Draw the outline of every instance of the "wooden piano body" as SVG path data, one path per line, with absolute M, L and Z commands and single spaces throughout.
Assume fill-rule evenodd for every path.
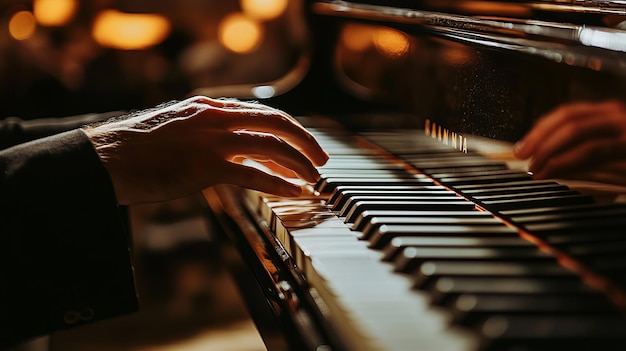
M 568 101 L 626 100 L 626 5 L 619 1 L 421 1 L 349 2 L 309 1 L 302 7 L 313 41 L 300 84 L 281 92 L 282 81 L 273 83 L 279 94 L 262 101 L 297 115 L 332 155 L 328 164 L 320 168 L 323 178 L 314 191 L 299 198 L 283 199 L 230 187 L 215 187 L 204 194 L 214 219 L 240 250 L 251 280 L 240 279 L 242 290 L 269 350 L 529 350 L 580 349 L 623 350 L 626 346 L 626 320 L 623 316 L 626 281 L 626 206 L 590 196 L 559 182 L 532 180 L 510 156 L 509 144 L 522 136 L 539 116 Z M 376 47 L 376 35 L 387 35 L 386 40 L 397 40 L 389 53 Z M 498 148 L 484 147 L 486 139 L 498 140 Z

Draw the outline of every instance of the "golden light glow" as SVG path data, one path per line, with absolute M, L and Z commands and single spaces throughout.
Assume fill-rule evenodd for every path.
M 77 0 L 35 0 L 33 3 L 33 9 L 34 15 L 38 23 L 45 26 L 62 26 L 68 23 L 74 16 L 77 10 L 78 6 Z
M 475 54 L 473 50 L 467 46 L 461 44 L 457 44 L 452 42 L 447 42 L 445 47 L 442 48 L 441 55 L 442 60 L 447 63 L 451 65 L 458 66 L 464 65 L 472 63 L 475 58 Z
M 105 10 L 95 17 L 92 33 L 95 40 L 102 46 L 120 49 L 133 50 L 144 49 L 155 45 L 161 42 L 166 38 L 170 31 L 171 26 L 167 19 L 161 15 L 151 14 L 134 14 L 124 13 L 114 10 Z
M 275 18 L 279 16 L 284 12 L 287 7 L 288 1 L 286 0 L 240 0 L 240 4 L 242 9 L 245 14 L 253 18 L 261 20 L 270 20 Z
M 532 6 L 509 3 L 489 1 L 464 1 L 460 2 L 456 0 L 426 0 L 425 5 L 439 9 L 454 10 L 460 11 L 465 13 L 481 15 L 507 16 L 524 17 L 530 16 L 532 12 Z
M 388 57 L 399 57 L 408 53 L 410 45 L 409 39 L 407 35 L 399 31 L 389 28 L 381 27 L 374 33 L 374 43 L 377 50 Z
M 259 23 L 252 19 L 240 13 L 236 13 L 228 16 L 223 19 L 219 26 L 218 33 L 219 40 L 222 45 L 233 52 L 242 54 L 251 52 L 258 48 L 261 42 L 263 35 L 263 29 Z
M 36 22 L 34 17 L 32 13 L 28 11 L 19 11 L 14 14 L 11 18 L 9 22 L 9 32 L 12 37 L 17 40 L 24 40 L 30 38 L 34 34 L 36 27 Z
M 469 1 L 458 4 L 458 7 L 463 11 L 470 13 L 488 15 L 486 14 L 501 16 L 528 16 L 532 13 L 530 7 L 525 5 L 513 4 L 497 3 L 490 1 Z
M 372 44 L 373 46 L 374 35 L 376 31 L 375 27 L 359 24 L 346 24 L 342 30 L 341 35 L 341 40 L 344 45 L 350 50 L 357 52 L 362 52 L 368 49 Z

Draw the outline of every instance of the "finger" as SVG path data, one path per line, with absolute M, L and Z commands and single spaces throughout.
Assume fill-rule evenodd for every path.
M 189 109 L 199 104 L 213 107 L 197 114 L 199 118 L 194 118 L 200 125 L 209 123 L 211 127 L 215 127 L 216 123 L 231 130 L 241 129 L 273 133 L 293 144 L 293 146 L 300 150 L 306 155 L 317 165 L 323 165 L 328 159 L 328 155 L 317 142 L 314 137 L 291 116 L 283 111 L 261 104 L 230 99 L 214 99 L 203 96 L 198 96 L 187 99 L 183 102 Z
M 287 141 L 294 147 L 299 150 L 311 159 L 315 165 L 323 165 L 328 159 L 328 155 L 322 148 L 311 133 L 292 119 L 281 113 L 269 110 L 233 109 L 214 108 L 214 110 L 208 110 L 203 112 L 198 115 L 198 124 L 207 127 L 214 128 L 216 121 L 211 115 L 216 109 L 220 115 L 218 123 L 224 128 L 231 130 L 239 130 L 254 131 L 274 134 L 282 139 Z
M 599 118 L 594 118 L 595 116 L 587 116 L 590 118 L 582 118 L 575 121 L 567 121 L 556 129 L 550 136 L 535 146 L 533 157 L 533 166 L 540 170 L 548 160 L 567 149 L 573 148 L 578 144 L 593 143 L 597 142 L 601 143 L 605 139 L 611 139 L 619 135 L 619 130 L 609 121 Z
M 280 196 L 284 196 L 288 197 L 293 196 L 299 196 L 302 192 L 302 188 L 283 179 L 269 174 L 257 169 L 243 165 L 230 163 L 227 167 L 227 170 L 231 176 L 229 178 L 226 182 L 232 184 L 255 190 Z
M 249 165 L 248 163 L 252 162 L 266 172 L 272 174 L 277 174 L 284 178 L 289 178 L 294 179 L 299 178 L 299 175 L 292 170 L 269 160 L 265 161 L 259 160 L 252 160 L 249 158 L 243 156 L 239 156 L 232 159 L 231 162 L 242 164 Z
M 567 177 L 568 173 L 579 173 L 584 171 L 591 170 L 601 164 L 613 160 L 626 159 L 626 142 L 617 140 L 605 139 L 599 139 L 575 145 L 569 149 L 552 157 L 540 165 L 531 164 L 529 167 L 536 178 L 541 179 L 553 177 Z
M 286 178 L 297 178 L 298 176 L 294 171 L 281 165 L 271 161 L 267 161 L 265 162 L 261 161 L 260 163 L 265 167 L 272 172 L 274 172 Z
M 284 167 L 292 170 L 305 180 L 312 183 L 316 183 L 320 176 L 317 170 L 308 158 L 292 146 L 276 136 L 268 133 L 238 131 L 231 134 L 226 140 L 225 145 L 229 145 L 229 149 L 224 151 L 225 158 L 232 160 L 237 157 L 243 156 L 254 160 L 263 161 L 272 161 Z
M 538 120 L 533 128 L 515 145 L 514 152 L 517 157 L 521 159 L 525 159 L 535 154 L 537 149 L 541 143 L 549 138 L 551 134 L 567 121 L 574 121 L 584 117 L 592 110 L 594 109 L 594 105 L 589 103 L 575 103 L 561 106 L 545 115 Z

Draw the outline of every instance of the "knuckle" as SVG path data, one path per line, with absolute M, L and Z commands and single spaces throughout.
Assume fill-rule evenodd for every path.
M 190 103 L 203 103 L 209 101 L 209 98 L 204 96 L 198 95 L 196 95 L 184 100 Z

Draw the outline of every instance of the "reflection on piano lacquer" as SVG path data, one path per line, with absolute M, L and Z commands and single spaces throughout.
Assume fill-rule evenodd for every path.
M 297 199 L 281 199 L 248 191 L 245 200 L 250 213 L 278 240 L 303 278 L 304 291 L 312 292 L 321 306 L 323 318 L 341 342 L 324 347 L 353 350 L 484 350 L 623 349 L 626 345 L 626 320 L 622 317 L 626 264 L 626 238 L 623 234 L 626 206 L 617 204 L 596 204 L 594 199 L 553 181 L 534 181 L 524 171 L 508 169 L 504 162 L 489 159 L 471 150 L 465 154 L 439 143 L 417 131 L 365 133 L 358 137 L 348 136 L 334 130 L 312 128 L 331 158 L 321 169 L 324 178 L 315 187 L 321 196 L 308 195 Z

